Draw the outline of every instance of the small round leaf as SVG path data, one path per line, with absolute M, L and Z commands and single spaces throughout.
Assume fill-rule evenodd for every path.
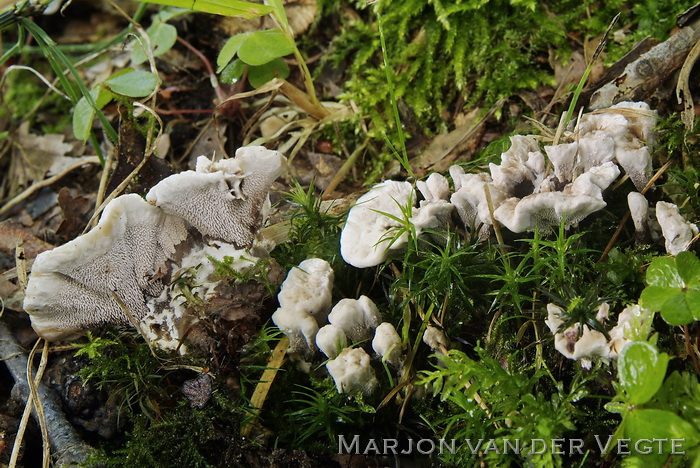
M 660 310 L 661 315 L 664 320 L 671 325 L 684 325 L 693 322 L 694 318 L 689 305 L 687 293 L 678 293 L 665 301 Z
M 685 251 L 678 254 L 676 258 L 676 264 L 679 273 L 686 285 L 691 288 L 700 288 L 700 260 L 693 253 Z
M 623 348 L 618 359 L 619 369 L 619 379 L 629 398 L 629 404 L 638 405 L 646 403 L 656 394 L 663 382 L 669 358 L 665 353 L 659 353 L 656 348 L 645 342 L 632 342 Z
M 700 439 L 699 434 L 691 424 L 673 412 L 657 409 L 635 409 L 629 414 L 625 430 L 626 435 L 634 441 L 643 440 L 683 440 L 683 445 L 686 449 L 692 447 L 697 444 Z M 665 452 L 670 450 L 670 444 L 664 444 Z
M 177 31 L 175 27 L 169 24 L 162 22 L 156 22 L 147 29 L 147 32 L 153 52 L 154 57 L 160 56 L 170 50 L 177 41 Z M 132 63 L 136 65 L 143 63 L 147 60 L 147 56 L 143 48 L 146 45 L 145 41 L 143 44 L 137 41 L 134 45 L 131 56 Z
M 125 73 L 114 75 L 105 81 L 105 85 L 112 91 L 118 94 L 130 97 L 145 97 L 152 93 L 158 85 L 158 78 L 153 74 L 149 72 L 141 70 L 132 70 Z
M 294 52 L 294 46 L 289 41 L 282 31 L 277 28 L 272 30 L 264 30 L 251 33 L 247 39 L 243 42 L 238 50 L 238 55 L 246 64 L 257 66 L 265 64 L 277 58 L 285 56 Z
M 222 48 L 217 58 L 217 73 L 221 73 L 226 66 L 228 65 L 238 52 L 241 45 L 249 36 L 249 33 L 242 33 L 234 36 L 228 39 L 228 40 Z
M 249 81 L 253 87 L 258 88 L 275 78 L 280 78 L 284 79 L 288 77 L 290 73 L 289 67 L 286 64 L 281 58 L 277 58 L 267 63 L 259 66 L 250 66 L 248 76 Z
M 222 83 L 231 84 L 241 78 L 247 66 L 243 61 L 237 58 L 230 63 L 222 70 L 220 75 Z
M 684 282 L 678 271 L 675 260 L 670 257 L 660 257 L 652 261 L 646 272 L 646 281 L 648 285 L 653 286 L 678 287 L 684 287 Z

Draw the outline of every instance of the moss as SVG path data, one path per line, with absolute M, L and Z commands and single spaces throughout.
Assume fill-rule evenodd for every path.
M 393 120 L 376 19 L 381 14 L 396 96 L 412 109 L 420 125 L 428 135 L 446 131 L 451 123 L 443 118 L 446 113 L 453 114 L 465 108 L 490 107 L 499 99 L 512 96 L 523 90 L 533 90 L 543 85 L 554 85 L 550 56 L 559 62 L 567 59 L 577 43 L 586 40 L 597 41 L 617 13 L 622 13 L 618 28 L 629 32 L 618 41 L 608 40 L 605 62 L 614 63 L 640 39 L 648 35 L 661 39 L 666 38 L 673 27 L 675 15 L 692 5 L 692 0 L 626 2 L 621 0 L 602 2 L 591 0 L 559 0 L 545 3 L 528 0 L 466 0 L 451 2 L 423 0 L 384 0 L 371 9 L 362 2 L 356 3 L 361 19 L 346 20 L 324 60 L 334 68 L 346 70 L 343 98 L 354 100 L 371 123 L 370 135 L 381 141 L 384 135 L 393 135 Z M 338 0 L 320 1 L 320 10 L 328 15 Z M 369 177 L 376 177 L 388 158 L 380 158 Z

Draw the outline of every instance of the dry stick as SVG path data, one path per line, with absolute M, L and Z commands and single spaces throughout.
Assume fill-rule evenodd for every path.
M 48 359 L 48 341 L 44 340 L 44 344 L 40 364 L 37 373 L 36 380 L 32 379 L 32 365 L 38 345 L 43 340 L 39 338 L 36 343 L 29 356 L 27 370 L 27 380 L 30 390 L 31 397 L 26 406 L 30 406 L 29 401 L 33 402 L 39 423 L 42 436 L 43 454 L 43 468 L 49 468 L 50 464 L 50 455 L 51 453 L 45 414 L 43 405 L 39 396 L 37 385 L 40 382 L 45 370 Z
M 351 154 L 331 180 L 321 195 L 321 199 L 323 199 L 333 192 L 337 187 L 345 178 L 350 170 L 354 165 L 360 155 L 368 145 L 369 139 L 365 139 L 361 145 L 355 149 L 355 151 Z
M 690 74 L 696 62 L 700 56 L 700 41 L 697 41 L 688 55 L 681 69 L 676 88 L 676 95 L 679 104 L 683 104 L 684 108 L 681 114 L 681 118 L 688 132 L 692 132 L 694 125 L 694 119 L 695 115 L 693 99 L 689 82 Z
M 10 468 L 15 468 L 17 463 L 21 446 L 23 441 L 26 428 L 35 400 L 35 393 L 31 391 L 31 385 L 30 387 L 30 393 L 27 399 L 18 430 L 16 434 L 9 465 Z M 35 351 L 42 339 L 40 337 L 35 343 L 30 354 L 30 358 L 27 362 L 25 374 L 27 383 L 32 382 L 31 373 L 31 367 Z M 41 379 L 42 370 L 37 375 L 37 379 Z M 44 434 L 42 429 L 42 438 Z
M 39 379 L 35 378 L 37 385 L 37 391 L 45 412 L 49 442 L 53 451 L 57 456 L 56 466 L 61 466 L 84 462 L 88 456 L 88 452 L 91 448 L 81 440 L 73 427 L 66 419 L 62 411 L 62 405 L 57 395 L 42 383 Z M 13 334 L 4 322 L 0 319 L 0 360 L 4 362 L 15 381 L 15 386 L 22 401 L 27 401 L 30 397 L 30 392 L 27 383 L 27 354 L 17 342 Z
M 246 423 L 241 429 L 240 435 L 245 438 L 250 434 L 255 420 L 259 414 L 269 391 L 277 374 L 285 360 L 289 342 L 287 337 L 283 337 L 278 343 L 273 352 L 266 369 L 255 389 L 251 399 L 253 418 Z
M 630 216 L 629 208 L 605 248 L 601 256 L 598 260 L 597 263 L 603 262 L 613 247 Z M 670 159 L 659 169 L 640 192 L 643 196 L 647 192 L 660 177 L 668 168 L 673 163 Z
M 114 151 L 116 151 L 116 149 L 108 151 L 107 158 L 105 161 L 103 171 L 101 176 L 96 198 L 95 205 L 94 213 L 98 212 L 99 208 L 103 202 L 106 194 L 106 189 L 109 178 L 110 172 L 109 172 L 112 164 Z M 90 226 L 90 223 L 87 225 Z
M 82 158 L 81 160 L 73 164 L 59 173 L 51 177 L 40 182 L 37 182 L 9 201 L 0 209 L 0 217 L 10 211 L 13 207 L 33 194 L 40 189 L 51 185 L 65 176 L 74 170 L 86 164 L 99 164 L 100 162 L 98 156 L 92 156 L 90 157 Z

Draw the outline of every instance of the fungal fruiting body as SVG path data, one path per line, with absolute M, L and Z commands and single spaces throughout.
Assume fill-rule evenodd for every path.
M 28 284 L 24 307 L 30 316 L 34 328 L 42 337 L 52 340 L 64 338 L 86 328 L 108 323 L 119 324 L 134 324 L 149 314 L 148 299 L 158 297 L 164 292 L 163 278 L 169 278 L 178 265 L 176 246 L 181 244 L 194 251 L 212 241 L 238 249 L 250 249 L 263 219 L 262 212 L 270 185 L 280 175 L 285 159 L 280 153 L 259 146 L 238 149 L 236 159 L 213 162 L 203 157 L 199 158 L 197 171 L 188 171 L 168 177 L 152 188 L 147 197 L 149 202 L 134 194 L 117 197 L 106 206 L 97 226 L 87 233 L 64 245 L 43 253 L 36 258 Z
M 333 284 L 333 272 L 327 261 L 321 259 L 313 258 L 302 261 L 298 267 L 292 269 L 283 283 L 278 298 L 280 306 L 272 316 L 272 320 L 288 338 L 290 342 L 289 352 L 306 354 L 313 353 L 316 349 L 316 335 L 321 325 L 325 324 L 331 304 L 331 296 Z

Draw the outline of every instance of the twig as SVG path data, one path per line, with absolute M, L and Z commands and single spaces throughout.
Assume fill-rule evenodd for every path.
M 51 177 L 40 182 L 37 182 L 9 201 L 0 209 L 0 217 L 10 211 L 13 207 L 33 194 L 40 189 L 51 185 L 65 176 L 74 170 L 86 164 L 100 164 L 100 159 L 96 156 L 90 156 L 92 157 L 82 158 L 61 172 Z
M 61 403 L 57 395 L 46 387 L 42 382 L 38 382 L 37 391 L 40 400 L 43 406 L 46 419 L 48 437 L 53 453 L 57 455 L 56 467 L 85 462 L 91 448 L 81 440 L 72 426 L 66 419 L 61 408 Z M 30 396 L 29 387 L 27 383 L 27 371 L 28 360 L 26 352 L 22 349 L 5 323 L 0 319 L 0 359 L 4 362 L 15 381 L 15 386 L 22 401 L 26 402 Z
M 268 393 L 277 374 L 285 360 L 289 342 L 287 337 L 283 337 L 278 343 L 273 352 L 267 367 L 255 389 L 251 399 L 253 418 L 246 423 L 241 429 L 240 435 L 244 437 L 249 435 L 252 429 L 253 424 L 263 405 Z

